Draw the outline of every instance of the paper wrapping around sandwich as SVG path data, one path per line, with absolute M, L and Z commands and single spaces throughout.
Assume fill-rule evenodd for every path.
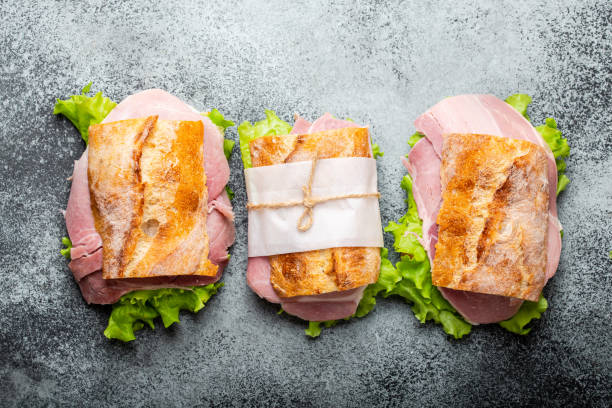
M 382 231 L 378 199 L 374 197 L 338 199 L 318 204 L 313 209 L 313 223 L 311 228 L 302 232 L 295 227 L 304 210 L 304 206 L 253 210 L 249 210 L 248 241 L 249 256 L 265 256 L 347 246 L 364 247 L 383 247 Z M 348 194 L 377 193 L 376 164 L 374 158 L 349 158 L 327 159 L 317 161 L 312 188 L 312 196 L 317 197 L 327 197 Z M 302 186 L 307 185 L 312 162 L 296 162 L 292 163 L 246 169 L 245 176 L 248 198 L 250 203 L 276 203 L 298 201 L 303 198 Z
M 378 199 L 374 197 L 335 200 L 318 204 L 313 209 L 313 224 L 307 231 L 298 231 L 297 222 L 304 210 L 302 206 L 274 209 L 249 210 L 249 256 L 269 256 L 271 268 L 271 285 L 281 297 L 306 296 L 348 290 L 376 282 L 380 267 L 380 248 L 383 242 Z M 312 197 L 325 197 L 356 193 L 377 193 L 376 165 L 371 153 L 368 128 L 343 128 L 308 134 L 263 137 L 250 142 L 251 159 L 255 167 L 246 171 L 247 189 L 250 203 L 302 200 L 303 194 L 302 187 L 307 184 L 313 158 L 318 158 L 315 166 Z
M 442 203 L 437 220 L 439 226 L 438 239 L 432 271 L 432 280 L 434 285 L 460 290 L 504 296 L 536 301 L 546 281 L 548 209 L 547 153 L 539 146 L 528 141 L 484 135 L 464 134 L 451 134 L 444 137 L 441 169 Z
M 203 126 L 201 121 L 179 121 L 159 120 L 155 116 L 146 118 L 126 120 L 91 126 L 89 132 L 88 174 L 94 220 L 103 242 L 103 278 L 108 279 L 190 275 L 215 276 L 218 267 L 208 260 L 208 238 L 206 228 L 207 202 L 206 176 L 204 172 L 203 143 Z

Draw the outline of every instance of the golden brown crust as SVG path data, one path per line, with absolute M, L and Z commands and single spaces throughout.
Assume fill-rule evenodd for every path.
M 266 136 L 250 141 L 250 149 L 253 167 L 265 166 L 284 163 L 313 160 L 315 153 L 318 159 L 349 157 L 371 157 L 369 134 L 368 128 L 341 128 L 309 134 L 274 136 Z
M 442 203 L 437 220 L 439 226 L 438 241 L 432 271 L 433 285 L 455 289 L 517 298 L 536 301 L 546 281 L 545 274 L 547 254 L 548 202 L 548 189 L 546 152 L 540 147 L 527 141 L 485 135 L 461 134 L 445 135 L 442 153 L 441 179 L 442 189 Z
M 343 247 L 270 256 L 271 272 L 270 280 L 275 291 L 282 297 L 313 295 L 352 289 L 376 282 L 380 267 L 380 248 L 370 247 Z M 250 144 L 252 162 L 254 167 L 301 161 L 312 160 L 316 155 L 318 159 L 348 157 L 371 157 L 368 128 L 342 128 L 310 134 L 277 136 L 267 136 L 253 140 Z
M 215 276 L 218 268 L 208 260 L 208 237 L 206 233 L 207 190 L 203 159 L 203 124 L 198 121 L 166 121 L 152 117 L 143 119 L 133 119 L 90 126 L 89 162 L 88 172 L 94 219 L 103 241 L 103 277 L 107 279 L 191 275 Z

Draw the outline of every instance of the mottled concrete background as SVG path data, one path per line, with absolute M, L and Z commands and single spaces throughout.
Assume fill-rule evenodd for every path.
M 612 401 L 611 284 L 612 216 L 612 132 L 610 102 L 612 94 L 612 7 L 609 1 L 480 1 L 348 2 L 199 2 L 78 2 L 45 0 L 37 2 L 0 2 L 0 405 L 147 406 L 193 405 L 350 406 L 388 405 L 437 406 L 502 405 L 609 406 Z M 111 343 L 102 334 L 111 308 L 85 305 L 64 259 L 59 256 L 60 239 L 66 232 L 60 209 L 66 206 L 72 164 L 85 147 L 69 121 L 52 116 L 53 100 L 79 91 L 89 80 L 116 101 L 142 88 L 162 87 L 201 109 L 216 107 L 236 122 L 260 119 L 266 107 L 288 120 L 296 111 L 311 119 L 327 111 L 371 125 L 373 135 L 386 153 L 379 166 L 383 223 L 399 217 L 405 209 L 399 183 L 404 171 L 399 161 L 417 115 L 445 96 L 463 93 L 492 93 L 502 98 L 519 91 L 533 95 L 532 117 L 537 124 L 553 115 L 572 146 L 567 172 L 572 182 L 559 199 L 561 220 L 566 230 L 560 268 L 544 292 L 551 306 L 528 337 L 517 337 L 496 326 L 475 328 L 463 341 L 450 340 L 436 324 L 421 325 L 401 300 L 381 300 L 372 315 L 326 331 L 315 341 L 303 336 L 304 322 L 276 314 L 277 308 L 257 298 L 246 286 L 246 220 L 242 166 L 236 153 L 231 160 L 238 238 L 222 290 L 199 315 L 184 314 L 181 323 L 168 330 L 143 330 L 132 344 Z

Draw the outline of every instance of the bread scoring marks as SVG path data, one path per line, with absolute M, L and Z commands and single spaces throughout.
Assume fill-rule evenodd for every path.
M 206 178 L 203 165 L 203 126 L 201 121 L 167 121 L 153 117 L 127 120 L 92 126 L 90 130 L 89 173 L 94 218 L 103 240 L 103 275 L 105 279 L 192 275 L 214 276 L 218 268 L 208 260 L 208 237 L 206 233 L 206 211 L 207 201 Z
M 460 290 L 519 298 L 536 302 L 546 281 L 548 210 L 548 196 L 547 159 L 545 150 L 530 142 L 486 135 L 452 134 L 444 137 L 441 169 L 442 203 L 437 220 L 439 231 L 432 273 L 433 285 Z

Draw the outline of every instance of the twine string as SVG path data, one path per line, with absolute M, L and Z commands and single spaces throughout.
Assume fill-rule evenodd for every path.
M 302 187 L 303 195 L 303 199 L 299 201 L 291 201 L 272 203 L 247 203 L 247 209 L 253 210 L 283 208 L 297 206 L 303 206 L 304 210 L 297 222 L 297 229 L 303 232 L 309 230 L 312 226 L 314 221 L 313 216 L 313 209 L 317 204 L 335 200 L 351 198 L 366 198 L 373 197 L 380 198 L 380 192 L 372 193 L 361 193 L 347 194 L 324 197 L 312 197 L 312 187 L 316 166 L 319 159 L 315 157 L 312 161 L 310 172 L 307 184 Z

